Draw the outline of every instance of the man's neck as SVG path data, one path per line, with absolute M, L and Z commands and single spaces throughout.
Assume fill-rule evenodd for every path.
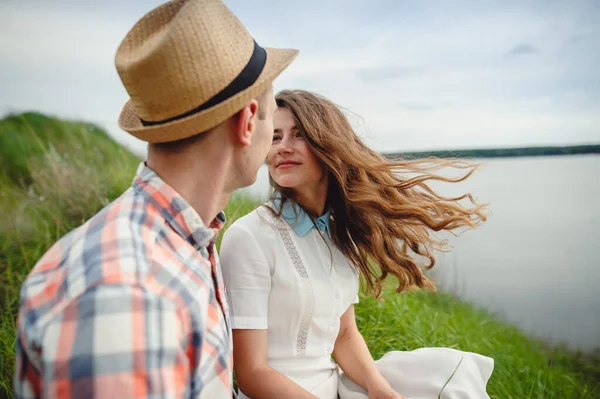
M 225 206 L 231 193 L 226 191 L 225 187 L 226 179 L 226 160 L 217 153 L 208 151 L 204 154 L 195 154 L 191 158 L 189 154 L 150 156 L 147 163 L 161 178 L 189 203 L 192 208 L 198 213 L 204 224 L 208 226 Z

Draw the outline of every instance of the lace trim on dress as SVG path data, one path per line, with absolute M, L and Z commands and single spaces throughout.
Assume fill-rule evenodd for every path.
M 306 305 L 301 322 L 297 339 L 296 350 L 298 354 L 305 354 L 307 346 L 308 331 L 310 326 L 314 307 L 314 294 L 312 289 L 312 285 L 308 277 L 308 274 L 299 255 L 296 247 L 290 234 L 290 232 L 285 223 L 279 218 L 277 218 L 276 225 L 282 238 L 287 251 L 293 263 L 296 270 L 301 278 L 302 283 L 302 287 L 306 301 Z

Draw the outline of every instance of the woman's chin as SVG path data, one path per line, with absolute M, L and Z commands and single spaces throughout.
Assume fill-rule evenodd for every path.
M 278 185 L 283 188 L 292 189 L 294 189 L 297 185 L 296 179 L 291 176 L 284 176 L 275 180 Z

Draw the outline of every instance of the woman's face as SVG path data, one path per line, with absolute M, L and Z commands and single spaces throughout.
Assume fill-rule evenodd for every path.
M 267 157 L 267 162 L 271 178 L 281 187 L 298 190 L 306 186 L 313 185 L 322 181 L 325 175 L 325 169 L 311 151 L 301 132 L 296 128 L 295 119 L 291 111 L 286 108 L 278 108 L 274 115 L 274 132 L 272 145 Z

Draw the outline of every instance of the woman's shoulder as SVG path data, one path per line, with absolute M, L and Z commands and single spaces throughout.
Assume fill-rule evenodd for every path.
M 234 221 L 223 234 L 220 250 L 221 255 L 221 264 L 227 269 L 243 267 L 244 264 L 251 265 L 247 261 L 248 254 L 254 254 L 259 253 L 265 257 L 266 264 L 274 265 L 273 251 L 274 247 L 273 243 L 278 239 L 274 223 L 268 209 L 262 207 L 258 208 Z M 241 257 L 246 260 L 240 262 Z
M 275 221 L 274 217 L 266 206 L 260 206 L 249 213 L 241 217 L 234 221 L 224 234 L 227 235 L 228 230 L 238 230 L 236 229 L 244 230 L 258 239 L 263 238 L 269 238 L 276 232 Z

